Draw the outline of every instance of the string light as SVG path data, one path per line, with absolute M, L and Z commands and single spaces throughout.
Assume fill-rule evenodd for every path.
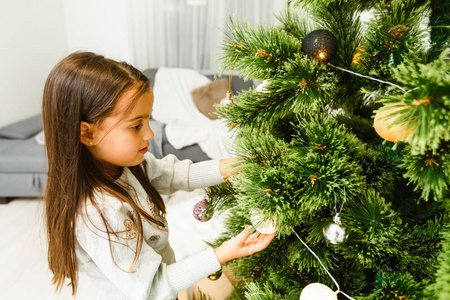
M 338 283 L 324 265 L 320 259 L 308 246 L 300 237 L 294 229 L 293 227 L 292 230 L 297 237 L 300 241 L 313 255 L 319 262 L 322 267 L 327 273 L 333 281 L 335 284 L 337 288 L 336 294 L 341 293 L 349 299 L 354 300 L 353 298 L 341 291 L 340 292 L 340 287 Z M 337 206 L 336 195 L 334 198 L 334 210 L 336 214 L 335 218 L 339 218 L 339 216 L 342 211 L 344 205 L 346 201 L 346 191 L 345 187 L 343 187 L 344 191 L 344 199 L 341 205 L 339 212 L 337 210 Z M 332 182 L 334 183 L 339 179 L 336 179 Z M 333 189 L 334 191 L 334 186 Z
M 292 227 L 292 230 L 297 237 L 300 241 L 313 255 L 319 262 L 320 264 L 330 277 L 336 285 L 337 289 L 336 293 L 341 293 L 349 299 L 354 300 L 356 300 L 345 293 L 341 291 L 340 292 L 340 287 L 338 283 L 331 274 L 326 267 L 325 267 L 320 259 L 308 246 L 300 237 L 294 229 Z
M 386 84 L 391 85 L 395 87 L 400 89 L 406 93 L 404 94 L 406 94 L 419 88 L 419 87 L 414 88 L 409 90 L 406 90 L 400 86 L 396 84 L 386 81 L 381 80 L 370 76 L 357 73 L 340 67 L 332 65 L 333 64 L 329 63 L 327 64 L 342 71 L 344 71 L 360 77 L 362 77 L 371 80 Z

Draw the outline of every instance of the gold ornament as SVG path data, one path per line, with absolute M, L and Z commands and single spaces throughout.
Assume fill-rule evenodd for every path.
M 366 50 L 360 46 L 358 46 L 355 51 L 353 55 L 351 66 L 353 68 L 357 70 L 360 70 L 362 66 L 360 65 L 362 58 L 363 53 L 367 51 Z
M 227 92 L 225 97 L 221 99 L 220 104 L 223 105 L 227 105 L 234 102 L 233 101 L 234 99 L 231 90 L 231 85 L 233 73 L 234 65 L 239 56 L 239 54 L 238 53 L 231 65 L 231 70 L 229 76 L 229 80 L 228 84 L 229 84 Z
M 397 40 L 401 38 L 408 29 L 409 31 L 409 27 L 402 25 L 396 25 L 392 27 L 391 27 L 388 32 L 392 37 L 392 38 Z
M 219 279 L 220 278 L 222 274 L 222 270 L 220 270 L 208 276 L 208 280 L 209 278 L 210 280 L 215 281 Z
M 305 89 L 308 88 L 308 84 L 305 79 L 304 77 L 300 83 L 299 81 L 298 87 L 299 85 L 302 89 L 302 94 L 304 94 Z
M 426 165 L 427 166 L 431 166 L 433 169 L 433 164 L 436 164 L 434 165 L 439 166 L 439 163 L 435 160 L 433 155 L 429 155 L 428 157 L 430 157 L 424 161 Z
M 401 115 L 401 113 L 393 114 L 397 111 L 407 109 L 410 105 L 400 102 L 398 103 L 391 103 L 386 105 L 375 115 L 374 122 L 374 127 L 379 136 L 388 141 L 397 142 L 404 141 L 414 129 L 415 129 L 416 125 L 412 126 L 409 130 L 406 130 L 407 122 L 399 124 L 394 124 L 398 119 Z
M 432 97 L 424 97 L 423 99 L 417 100 L 413 100 L 411 104 L 415 106 L 419 106 L 421 105 L 426 106 L 430 104 L 431 98 Z
M 317 179 L 317 174 L 313 175 L 309 175 L 310 181 L 310 183 L 313 187 Z
M 272 59 L 269 54 L 270 53 L 265 52 L 261 47 L 260 49 L 258 49 L 255 55 L 256 56 L 264 58 L 267 58 L 268 62 L 269 61 Z
M 321 151 L 325 152 L 326 145 L 321 145 L 323 144 L 323 140 L 322 139 L 321 143 L 313 143 L 316 145 L 316 149 Z
M 243 44 L 241 43 L 237 44 L 237 42 L 234 42 L 232 46 L 233 48 L 238 49 L 242 49 L 243 48 Z

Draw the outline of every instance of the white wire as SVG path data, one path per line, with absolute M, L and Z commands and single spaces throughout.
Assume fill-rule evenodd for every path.
M 373 77 L 357 73 L 340 67 L 332 65 L 331 63 L 328 63 L 328 65 L 343 71 L 368 79 L 376 81 L 382 83 L 394 86 L 400 89 L 406 93 L 408 93 L 419 88 L 419 87 L 414 88 L 409 90 L 408 91 L 396 84 L 378 79 Z
M 323 264 L 319 257 L 314 253 L 300 237 L 292 227 L 292 229 L 293 231 L 297 237 L 301 242 L 315 257 L 319 262 L 323 268 L 327 273 L 336 285 L 337 289 L 336 293 L 341 293 L 349 299 L 354 300 L 354 299 L 343 292 L 341 291 L 338 283 L 327 269 Z
M 344 204 L 346 200 L 346 191 L 345 186 L 343 187 L 344 191 L 344 199 L 342 205 L 341 203 L 341 207 L 339 213 L 337 212 L 336 201 L 336 197 L 334 194 L 334 200 L 335 204 L 334 209 L 337 216 L 339 216 L 342 211 Z M 335 183 L 338 179 L 335 179 L 334 182 Z M 333 189 L 334 191 L 334 186 Z

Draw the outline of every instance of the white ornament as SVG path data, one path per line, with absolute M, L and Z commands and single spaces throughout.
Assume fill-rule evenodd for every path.
M 268 93 L 267 92 L 266 86 L 270 83 L 270 80 L 266 80 L 268 79 L 264 80 L 263 81 L 260 85 L 259 84 L 256 88 L 256 91 L 264 93 Z
M 269 220 L 264 220 L 263 216 L 262 215 L 262 211 L 258 209 L 254 209 L 252 212 L 251 217 L 251 222 L 257 231 L 263 234 L 269 234 L 273 233 L 277 231 L 276 226 L 276 222 Z
M 329 287 L 323 284 L 319 283 L 311 283 L 304 288 L 301 293 L 300 298 L 299 300 L 337 300 L 337 292 L 332 291 Z

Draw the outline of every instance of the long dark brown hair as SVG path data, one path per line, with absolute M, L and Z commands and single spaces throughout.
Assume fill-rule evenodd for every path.
M 97 160 L 80 140 L 80 121 L 98 125 L 107 117 L 111 115 L 120 97 L 126 92 L 131 90 L 136 91 L 129 112 L 133 107 L 139 98 L 151 88 L 148 78 L 135 68 L 124 62 L 118 62 L 90 52 L 75 52 L 60 61 L 50 73 L 45 83 L 42 106 L 46 148 L 48 160 L 48 179 L 44 197 L 45 200 L 48 242 L 48 261 L 50 270 L 54 273 L 53 282 L 57 290 L 61 289 L 66 278 L 70 278 L 73 296 L 75 295 L 78 283 L 75 230 L 77 217 L 88 198 L 96 208 L 103 220 L 108 236 L 118 233 L 113 232 L 102 212 L 101 205 L 94 197 L 94 193 L 99 191 L 113 196 L 123 203 L 129 204 L 136 213 L 136 225 L 137 233 L 135 258 L 130 269 L 131 271 L 138 260 L 143 240 L 142 219 L 164 227 L 163 221 L 153 218 L 132 200 L 130 186 L 121 185 L 109 174 L 101 161 Z M 163 200 L 144 173 L 142 166 L 138 165 L 129 168 L 147 192 L 149 199 L 155 203 L 163 216 L 166 212 Z

